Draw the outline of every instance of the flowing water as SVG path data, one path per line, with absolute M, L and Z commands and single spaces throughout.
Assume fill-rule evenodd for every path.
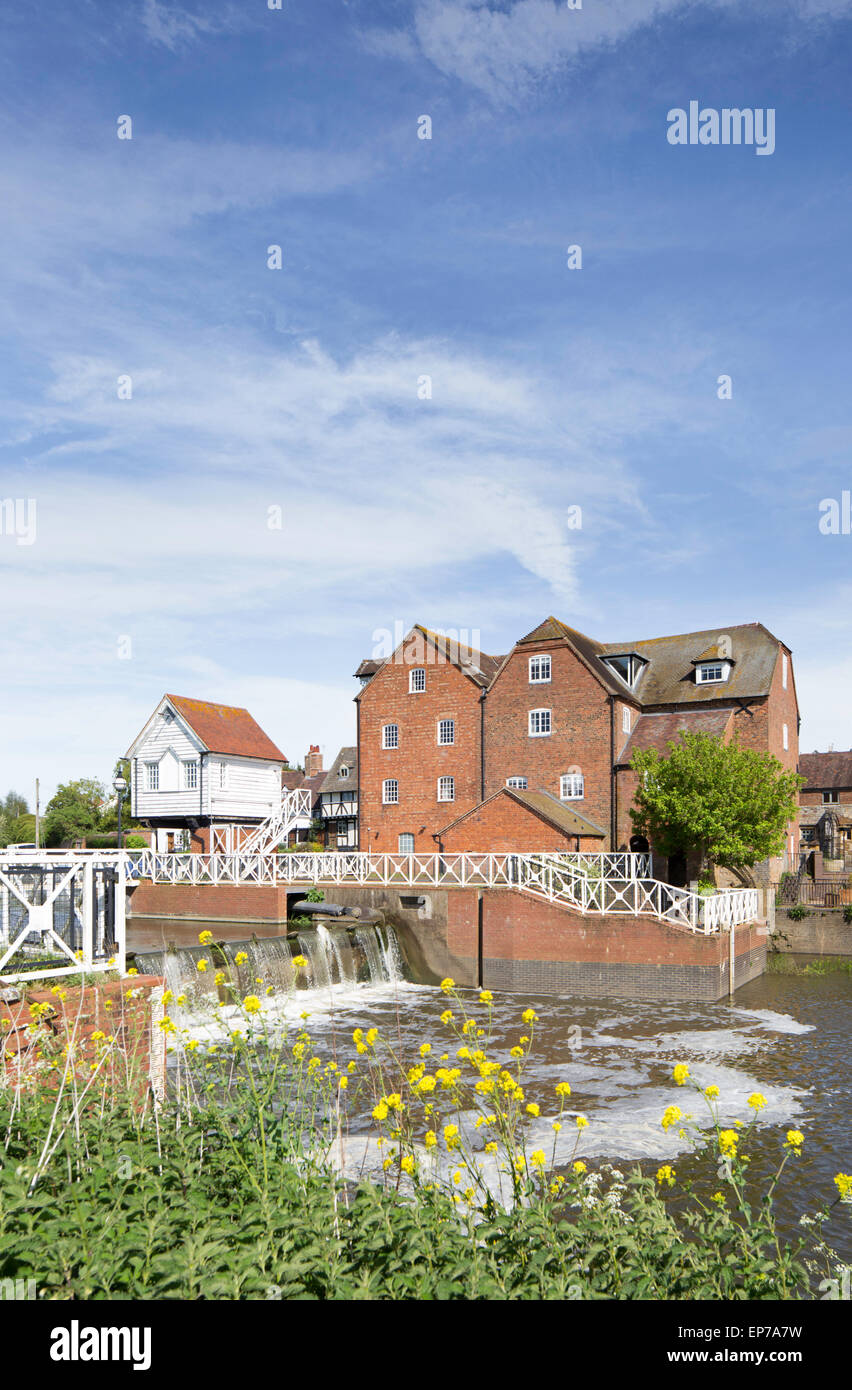
M 801 1159 L 790 1157 L 775 1196 L 779 1224 L 788 1239 L 804 1233 L 799 1217 L 836 1198 L 833 1175 L 852 1171 L 852 1088 L 849 1041 L 852 975 L 840 971 L 822 976 L 766 975 L 740 989 L 730 1004 L 655 1003 L 548 996 L 494 995 L 492 1056 L 504 1057 L 527 1029 L 520 1016 L 531 1005 L 539 1016 L 524 1084 L 526 1099 L 540 1104 L 541 1116 L 530 1123 L 527 1146 L 551 1152 L 558 1103 L 553 1086 L 562 1079 L 572 1084 L 563 1129 L 555 1138 L 555 1164 L 565 1167 L 578 1155 L 591 1164 L 609 1161 L 625 1170 L 638 1163 L 647 1174 L 668 1161 L 705 1196 L 722 1185 L 718 1175 L 702 1171 L 675 1127 L 664 1133 L 659 1120 L 667 1105 L 676 1104 L 705 1123 L 703 1098 L 672 1080 L 673 1065 L 685 1061 L 701 1086 L 718 1085 L 720 1116 L 725 1126 L 754 1118 L 747 1097 L 758 1090 L 768 1101 L 745 1148 L 752 1156 L 752 1172 L 758 1180 L 778 1165 L 787 1128 L 801 1129 L 806 1137 Z M 352 1029 L 377 1027 L 407 1061 L 419 1060 L 420 1044 L 432 1043 L 432 1061 L 458 1047 L 439 1020 L 448 1002 L 439 989 L 405 982 L 399 945 L 391 928 L 360 924 L 351 929 L 332 926 L 302 931 L 293 943 L 278 939 L 229 943 L 224 949 L 231 962 L 239 950 L 249 955 L 249 964 L 229 967 L 239 976 L 239 990 L 261 996 L 265 1026 L 298 1031 L 305 1011 L 316 1054 L 343 1063 L 353 1056 Z M 231 1027 L 243 1026 L 230 1006 L 213 1013 L 200 1005 L 216 1001 L 212 970 L 200 975 L 195 962 L 212 949 L 195 946 L 146 957 L 148 973 L 164 973 L 173 993 L 187 993 L 187 1007 L 175 1021 L 203 1044 L 224 1039 Z M 343 1141 L 340 1164 L 351 1176 L 376 1173 L 378 1154 L 366 1135 L 372 1124 L 367 1105 Z M 824 1235 L 845 1260 L 852 1260 L 852 1207 L 836 1206 Z M 464 993 L 472 1012 L 483 1013 L 476 990 Z M 297 947 L 310 963 L 305 971 L 292 969 Z M 579 1137 L 572 1118 L 579 1111 L 590 1123 Z

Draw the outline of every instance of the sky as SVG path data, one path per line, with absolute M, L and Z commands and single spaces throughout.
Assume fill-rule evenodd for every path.
M 327 761 L 355 738 L 354 669 L 394 632 L 417 624 L 466 634 L 487 653 L 502 654 L 550 613 L 606 642 L 760 621 L 791 648 L 802 717 L 801 750 L 852 747 L 852 535 L 824 533 L 820 504 L 850 491 L 851 0 L 489 0 L 286 0 L 74 1 L 9 10 L 0 58 L 0 319 L 0 652 L 0 785 L 30 797 L 76 777 L 107 777 L 165 692 L 247 707 L 295 764 L 317 742 Z M 773 111 L 775 145 L 671 142 L 670 111 Z

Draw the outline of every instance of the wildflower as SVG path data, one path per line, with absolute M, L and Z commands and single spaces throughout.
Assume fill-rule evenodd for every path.
M 372 1113 L 374 1118 L 379 1121 L 382 1121 L 386 1119 L 389 1112 L 389 1108 L 385 1100 L 383 1099 L 375 1106 Z
M 464 1024 L 462 1028 L 463 1034 L 468 1035 L 474 1033 L 476 1030 L 476 1025 L 475 1020 L 469 1019 Z
M 353 1073 L 356 1069 L 356 1064 L 354 1060 L 350 1060 L 347 1067 L 348 1072 Z
M 573 1171 L 579 1175 L 587 1172 L 587 1165 L 581 1160 L 576 1160 L 573 1165 Z
M 556 1087 L 556 1094 L 560 1096 L 567 1097 L 571 1095 L 571 1088 L 569 1082 L 559 1082 Z
M 520 1046 L 515 1046 L 510 1050 L 510 1054 L 512 1057 L 519 1058 L 523 1057 L 523 1050 Z
M 736 1131 L 731 1129 L 720 1131 L 718 1138 L 719 1148 L 722 1154 L 729 1157 L 736 1155 L 736 1148 L 739 1137 Z
M 467 1047 L 464 1046 L 457 1050 L 456 1056 L 464 1060 L 471 1060 L 471 1053 Z
M 198 939 L 200 944 L 207 946 L 213 942 L 213 933 L 208 930 L 204 930 L 199 935 Z
M 460 1184 L 462 1175 L 460 1170 L 456 1170 L 453 1174 L 453 1181 L 456 1185 Z
M 265 992 L 267 996 L 274 994 L 274 986 L 268 986 Z
M 709 1099 L 717 1098 L 720 1094 L 719 1087 L 714 1085 L 710 1085 L 705 1088 L 704 1094 Z
M 386 1171 L 392 1166 L 393 1159 L 389 1156 L 383 1160 L 382 1168 Z
M 432 1130 L 428 1130 L 425 1135 L 424 1142 L 427 1149 L 433 1148 L 437 1145 L 438 1141 L 436 1133 Z
M 107 1040 L 104 1032 L 100 1030 L 96 1030 L 91 1035 L 91 1041 L 96 1042 Z M 164 1026 L 161 1022 L 160 1027 Z M 166 1020 L 162 1021 L 166 1023 Z
M 562 1126 L 560 1122 L 554 1121 L 552 1125 L 553 1130 L 558 1134 L 561 1130 Z
M 840 1195 L 841 1200 L 846 1201 L 852 1194 L 852 1175 L 848 1175 L 843 1173 L 838 1173 L 834 1178 L 834 1182 Z
M 197 970 L 202 973 L 206 972 L 208 968 L 208 962 L 206 958 L 202 957 L 197 961 L 196 966 Z
M 363 1037 L 363 1030 L 360 1028 L 356 1028 L 353 1033 L 353 1041 L 356 1045 L 362 1041 Z
M 186 994 L 182 993 L 177 996 L 176 1002 L 180 1007 L 185 1006 L 187 1002 L 187 998 Z
M 788 1130 L 784 1147 L 788 1147 L 798 1156 L 801 1151 L 801 1147 L 804 1142 L 804 1136 L 799 1130 Z
M 748 1105 L 756 1111 L 756 1112 L 766 1107 L 767 1102 L 764 1096 L 760 1093 L 754 1092 L 748 1099 Z
M 59 994 L 61 986 L 57 984 L 51 988 L 51 993 L 55 995 Z
M 435 1076 L 427 1075 L 420 1078 L 418 1085 L 418 1089 L 421 1094 L 426 1094 L 435 1090 L 436 1084 Z
M 481 1094 L 491 1094 L 494 1089 L 494 1082 L 489 1078 L 476 1081 L 475 1090 Z
M 545 1153 L 541 1150 L 536 1150 L 531 1154 L 530 1159 L 533 1165 L 540 1168 L 544 1168 L 546 1162 Z
M 661 1186 L 665 1184 L 673 1187 L 676 1175 L 674 1169 L 667 1164 L 660 1167 L 656 1175 L 657 1181 Z
M 419 1052 L 421 1057 L 425 1058 L 429 1055 L 432 1049 L 430 1043 L 425 1043 L 420 1046 Z
M 448 993 L 455 988 L 455 981 L 451 978 L 447 976 L 440 984 L 440 988 L 444 993 Z
M 528 1103 L 526 1106 L 526 1112 L 532 1116 L 537 1118 L 540 1113 L 540 1107 L 535 1103 Z
M 484 1151 L 487 1153 L 496 1153 L 498 1149 L 498 1144 L 494 1141 L 489 1141 L 485 1146 Z
M 305 1043 L 301 1042 L 296 1042 L 292 1048 L 292 1054 L 296 1060 L 300 1060 L 303 1058 L 305 1050 Z
M 366 1041 L 369 1046 L 373 1046 L 378 1038 L 378 1028 L 372 1028 L 367 1032 Z
M 454 1124 L 450 1124 L 444 1127 L 444 1138 L 448 1148 L 453 1149 L 458 1147 L 459 1143 L 458 1135 L 459 1133 L 458 1127 Z
M 588 1127 L 589 1121 L 584 1115 L 578 1114 L 576 1117 L 576 1125 L 579 1130 L 581 1130 Z
M 720 1206 L 724 1206 L 726 1201 L 725 1196 L 722 1192 L 717 1192 L 712 1194 L 711 1201 Z
M 493 1001 L 493 994 L 488 990 L 484 990 L 480 992 L 479 1000 L 481 1004 L 491 1004 Z
M 221 970 L 217 970 L 214 976 L 214 983 L 218 986 L 224 984 L 225 978 L 225 973 Z
M 243 1001 L 243 1007 L 247 1013 L 253 1014 L 259 1012 L 261 1005 L 260 999 L 255 995 L 247 995 Z
M 527 1024 L 532 1024 L 538 1020 L 538 1017 L 532 1009 L 527 1009 L 522 1015 L 523 1022 Z
M 661 1122 L 662 1129 L 667 1132 L 670 1127 L 678 1120 L 682 1118 L 682 1113 L 678 1106 L 670 1105 L 664 1112 Z
M 416 1164 L 414 1158 L 410 1155 L 404 1155 L 400 1161 L 400 1166 L 403 1171 L 409 1175 L 413 1175 L 416 1169 Z
M 160 1029 L 165 1032 L 176 1032 L 176 1027 L 172 1019 L 168 1017 L 166 1017 L 160 1021 L 159 1026 Z
M 247 953 L 240 951 L 235 957 L 235 965 L 240 966 L 246 964 L 249 958 Z
M 308 963 L 307 958 L 300 954 L 292 957 L 292 964 L 294 968 L 302 968 L 306 967 Z
M 391 1093 L 385 1098 L 388 1108 L 393 1110 L 400 1111 L 404 1108 L 401 1095 L 398 1093 Z
M 687 1064 L 677 1064 L 673 1071 L 673 1078 L 678 1085 L 684 1085 L 690 1074 Z
M 134 967 L 130 967 L 126 972 L 127 976 L 138 976 L 138 969 Z
M 162 999 L 162 1003 L 165 1008 L 172 1002 L 173 998 L 173 993 L 171 989 L 167 989 L 164 993 Z
M 452 1021 L 454 1016 L 450 1010 L 445 1010 L 440 1016 L 440 1020 L 444 1025 L 448 1025 Z
M 348 1077 L 345 1075 L 341 1075 L 338 1082 L 340 1091 L 346 1089 L 348 1085 Z
M 197 1049 L 199 1045 L 198 1039 L 189 1039 L 186 1044 L 186 1049 L 189 1051 L 193 1051 Z

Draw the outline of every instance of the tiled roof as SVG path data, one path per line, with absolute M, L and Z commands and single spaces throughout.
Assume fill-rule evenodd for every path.
M 191 728 L 208 750 L 213 753 L 260 758 L 264 760 L 286 763 L 288 759 L 263 731 L 246 709 L 211 703 L 195 699 L 167 694 L 166 698 Z
M 499 796 L 509 797 L 568 835 L 578 835 L 586 837 L 605 838 L 606 831 L 545 791 L 525 791 L 504 787 L 444 827 L 436 834 L 439 838 Z
M 681 731 L 693 733 L 706 733 L 720 738 L 724 735 L 733 712 L 732 706 L 715 710 L 691 710 L 643 714 L 639 716 L 624 747 L 616 760 L 619 765 L 629 764 L 634 751 L 652 749 L 666 756 L 668 741 L 677 741 Z
M 325 777 L 320 790 L 324 793 L 357 789 L 357 748 L 353 746 L 342 747 Z M 340 776 L 340 770 L 343 765 L 350 767 L 349 775 L 345 778 Z
M 799 756 L 799 771 L 808 779 L 804 790 L 831 790 L 845 788 L 852 788 L 852 750 L 845 751 L 805 754 Z
M 400 646 L 404 648 L 415 632 L 441 656 L 441 661 L 454 665 L 483 689 L 489 685 L 504 660 L 504 656 L 493 656 L 461 643 L 454 639 L 426 628 L 418 624 L 408 634 Z M 356 677 L 369 680 L 386 664 L 386 660 L 364 659 L 355 672 Z

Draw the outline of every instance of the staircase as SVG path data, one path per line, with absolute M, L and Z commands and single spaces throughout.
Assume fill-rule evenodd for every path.
M 240 854 L 272 854 L 280 844 L 285 843 L 291 830 L 309 826 L 311 814 L 311 792 L 307 789 L 285 790 L 282 793 L 281 803 L 271 815 L 255 829 L 240 847 Z

